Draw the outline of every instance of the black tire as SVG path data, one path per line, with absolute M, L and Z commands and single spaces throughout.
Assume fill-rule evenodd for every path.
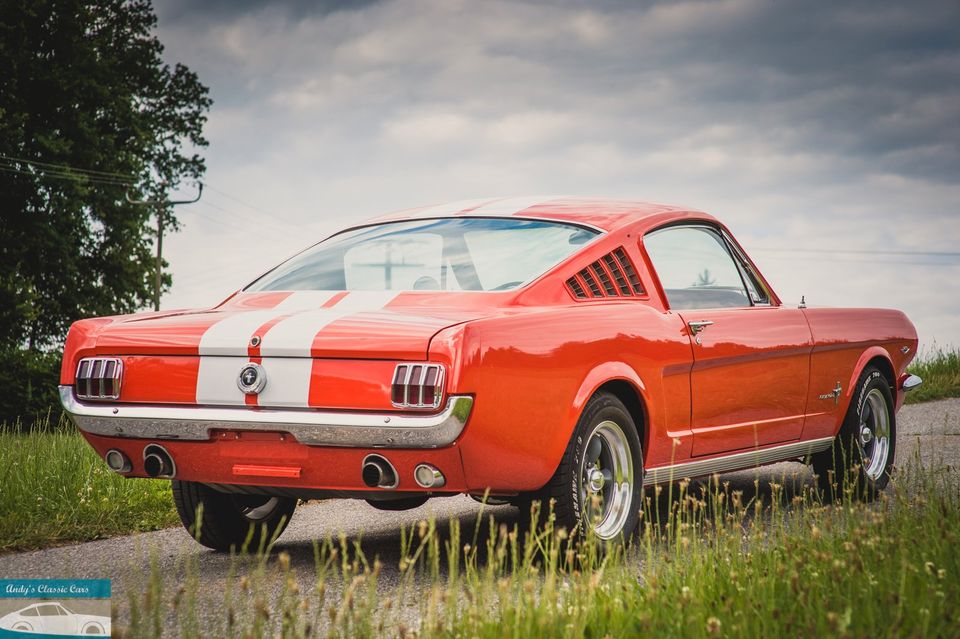
M 888 485 L 894 463 L 896 444 L 896 418 L 890 383 L 877 368 L 867 367 L 859 378 L 852 401 L 832 447 L 813 456 L 813 466 L 822 498 L 826 501 L 841 499 L 848 491 L 858 499 L 871 500 Z M 886 439 L 886 451 L 882 452 L 879 448 L 882 437 Z M 861 433 L 865 425 L 871 432 L 871 438 Z M 887 429 L 878 426 L 884 419 Z
M 425 494 L 423 495 L 415 495 L 397 499 L 379 500 L 364 500 L 371 506 L 376 509 L 383 511 L 401 511 L 410 510 L 424 505 L 428 500 L 430 496 Z
M 173 497 L 179 515 L 185 528 L 200 544 L 218 551 L 243 550 L 255 552 L 278 537 L 286 527 L 297 505 L 296 498 L 231 494 L 220 492 L 202 483 L 172 480 Z M 200 522 L 196 521 L 198 512 L 202 512 Z
M 550 481 L 537 493 L 515 501 L 523 516 L 529 513 L 531 499 L 541 500 L 541 520 L 546 516 L 552 499 L 556 527 L 562 527 L 581 536 L 586 536 L 588 524 L 603 543 L 629 539 L 636 528 L 642 503 L 643 479 L 643 459 L 638 430 L 629 412 L 620 400 L 612 394 L 598 392 L 585 406 L 558 467 Z M 604 452 L 592 462 L 587 458 L 589 441 L 606 422 L 617 426 L 627 447 L 622 451 L 629 459 L 632 468 L 628 476 L 622 476 L 623 482 L 612 482 L 610 486 L 628 484 L 620 492 L 626 501 L 616 508 L 616 515 L 610 520 L 605 516 L 598 522 L 603 513 L 598 513 L 592 522 L 590 515 L 591 504 L 585 503 L 584 492 L 589 499 L 591 494 L 585 484 L 584 469 L 591 467 L 601 470 Z M 606 504 L 601 504 L 601 510 L 606 509 Z

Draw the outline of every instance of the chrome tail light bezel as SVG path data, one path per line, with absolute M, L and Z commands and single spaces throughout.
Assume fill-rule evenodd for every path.
M 444 393 L 445 369 L 442 364 L 421 362 L 404 362 L 396 365 L 393 376 L 390 389 L 391 395 L 391 404 L 396 408 L 437 409 L 442 405 Z M 427 388 L 432 389 L 432 399 L 427 392 Z
M 123 373 L 123 363 L 121 359 L 116 357 L 92 357 L 81 359 L 78 363 L 74 386 L 74 391 L 78 399 L 93 400 L 116 400 L 120 397 Z

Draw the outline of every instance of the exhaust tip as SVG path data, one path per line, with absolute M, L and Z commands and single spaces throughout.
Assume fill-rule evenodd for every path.
M 417 465 L 414 471 L 414 477 L 417 484 L 423 488 L 439 488 L 445 485 L 445 478 L 441 471 L 430 464 L 422 463 Z
M 397 487 L 399 483 L 399 477 L 397 471 L 389 461 L 383 456 L 376 454 L 370 454 L 363 459 L 361 473 L 362 480 L 366 486 L 373 488 L 393 489 Z
M 109 449 L 104 457 L 106 463 L 111 470 L 117 473 L 123 474 L 131 472 L 132 468 L 132 464 L 131 461 L 123 452 L 116 449 Z
M 151 444 L 144 448 L 144 471 L 150 478 L 173 478 L 176 474 L 176 467 L 172 457 L 166 449 L 157 444 Z

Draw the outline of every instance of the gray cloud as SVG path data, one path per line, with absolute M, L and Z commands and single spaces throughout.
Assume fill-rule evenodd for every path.
M 955 2 L 768 2 L 757 0 L 646 3 L 496 2 L 394 0 L 374 3 L 204 3 L 201 9 L 180 1 L 159 2 L 160 31 L 169 59 L 188 63 L 211 87 L 216 103 L 210 120 L 209 183 L 258 207 L 259 211 L 212 192 L 204 205 L 181 212 L 188 229 L 172 241 L 176 282 L 170 303 L 208 301 L 262 267 L 309 242 L 304 227 L 319 233 L 371 214 L 412 205 L 484 195 L 551 192 L 612 195 L 681 202 L 708 209 L 729 221 L 747 245 L 952 250 L 960 243 L 957 169 L 960 157 L 960 6 Z M 942 286 L 957 288 L 958 264 L 900 264 L 878 255 L 865 266 L 838 260 L 801 267 L 803 256 L 772 252 L 756 255 L 784 296 L 821 296 L 821 302 L 903 306 L 942 340 L 952 340 L 946 319 L 960 311 L 959 295 L 942 296 Z M 215 241 L 225 254 L 209 274 L 198 274 L 197 251 Z M 224 208 L 243 221 L 232 225 Z M 857 276 L 838 281 L 837 270 Z

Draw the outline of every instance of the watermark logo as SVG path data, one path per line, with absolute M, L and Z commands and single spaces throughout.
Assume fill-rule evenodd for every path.
M 111 584 L 110 579 L 26 579 L 20 580 L 0 579 L 0 639 L 50 638 L 110 636 L 111 630 L 110 604 Z

